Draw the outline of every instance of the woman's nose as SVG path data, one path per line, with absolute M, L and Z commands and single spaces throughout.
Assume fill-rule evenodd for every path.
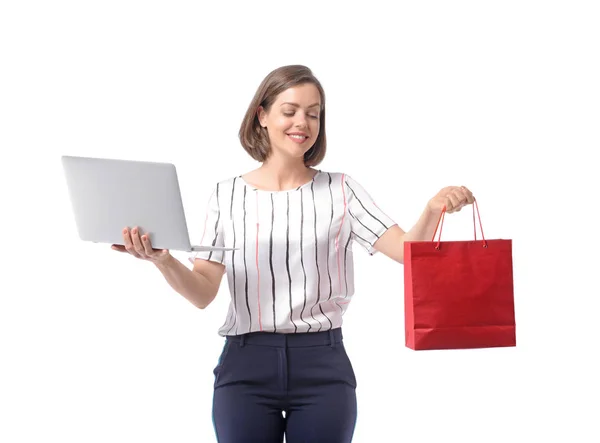
M 306 117 L 302 116 L 296 119 L 295 124 L 296 127 L 306 127 L 307 125 L 306 121 Z

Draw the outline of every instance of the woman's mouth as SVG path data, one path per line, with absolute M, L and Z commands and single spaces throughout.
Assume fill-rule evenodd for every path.
M 289 138 L 296 143 L 300 143 L 299 144 L 303 143 L 309 138 L 307 135 L 298 133 L 289 133 L 291 134 L 287 134 L 288 138 Z

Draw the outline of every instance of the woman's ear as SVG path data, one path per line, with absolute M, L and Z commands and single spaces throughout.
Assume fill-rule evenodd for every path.
M 262 106 L 259 106 L 256 114 L 261 127 L 266 128 L 266 116 L 267 118 L 266 112 Z

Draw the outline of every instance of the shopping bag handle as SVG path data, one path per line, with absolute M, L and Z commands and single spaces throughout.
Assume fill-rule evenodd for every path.
M 482 247 L 487 248 L 488 246 L 484 236 L 481 219 L 479 210 L 476 199 L 473 204 L 473 214 L 474 236 L 475 240 L 477 240 L 476 225 L 475 214 L 475 210 L 477 210 L 477 216 L 478 216 L 481 233 L 483 239 L 482 242 Z M 444 205 L 443 209 L 437 224 L 432 238 L 432 243 L 434 240 L 439 226 L 439 234 L 435 249 L 440 249 L 441 236 L 444 218 L 446 211 L 446 206 Z

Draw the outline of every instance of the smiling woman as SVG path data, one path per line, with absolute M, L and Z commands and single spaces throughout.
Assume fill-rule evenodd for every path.
M 227 316 L 218 333 L 226 339 L 223 351 L 214 370 L 213 419 L 218 442 L 260 441 L 264 443 L 297 442 L 304 441 L 346 443 L 352 441 L 357 415 L 356 378 L 343 342 L 342 320 L 355 293 L 352 246 L 356 243 L 372 255 L 379 251 L 402 264 L 404 241 L 426 239 L 432 234 L 443 207 L 451 213 L 474 201 L 467 188 L 447 187 L 431 199 L 417 224 L 407 234 L 376 205 L 370 195 L 356 180 L 344 173 L 316 170 L 326 154 L 325 95 L 321 84 L 306 66 L 294 65 L 275 69 L 263 80 L 249 105 L 239 131 L 241 145 L 261 165 L 255 170 L 218 181 L 209 200 L 201 246 L 232 247 L 231 252 L 213 251 L 199 252 L 191 257 L 192 271 L 168 254 L 153 252 L 148 239 L 125 233 L 129 252 L 154 262 L 172 287 L 199 308 L 207 307 L 217 294 L 223 275 L 227 276 L 231 296 Z
M 320 110 L 320 98 L 318 89 L 311 83 L 290 88 L 281 93 L 268 110 L 260 106 L 257 113 L 261 128 L 267 132 L 271 148 L 270 155 L 274 151 L 278 151 L 276 155 L 281 155 L 293 157 L 303 157 L 311 149 L 319 134 L 320 124 L 319 120 Z
M 284 141 L 293 141 L 299 145 L 289 153 L 297 158 L 301 150 L 306 167 L 319 164 L 324 158 L 326 151 L 325 112 L 325 93 L 319 81 L 308 68 L 300 65 L 291 65 L 274 70 L 265 78 L 257 90 L 249 106 L 239 131 L 240 141 L 245 150 L 258 162 L 265 162 L 273 149 L 285 149 Z

